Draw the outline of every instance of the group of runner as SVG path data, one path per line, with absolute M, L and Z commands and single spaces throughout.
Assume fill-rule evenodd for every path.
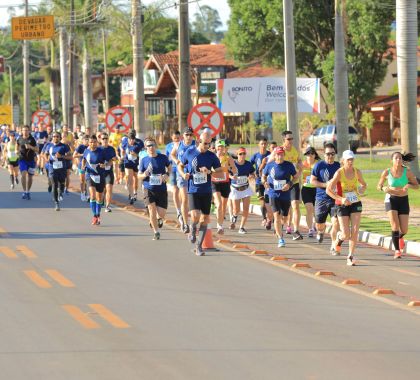
M 268 151 L 268 139 L 262 138 L 258 144 L 258 151 L 247 160 L 247 150 L 242 146 L 233 153 L 229 153 L 229 143 L 224 139 L 212 140 L 211 134 L 205 130 L 195 141 L 193 129 L 187 127 L 182 133 L 175 131 L 163 155 L 158 149 L 156 141 L 152 136 L 140 141 L 132 130 L 126 137 L 118 130 L 110 136 L 106 131 L 95 134 L 82 133 L 79 125 L 73 135 L 65 125 L 60 132 L 41 125 L 32 131 L 27 125 L 16 131 L 4 128 L 1 134 L 3 158 L 7 163 L 12 189 L 19 183 L 18 168 L 21 173 L 22 198 L 30 201 L 33 176 L 37 168 L 40 174 L 45 170 L 48 175 L 48 191 L 52 192 L 55 210 L 59 211 L 63 196 L 68 190 L 71 172 L 74 164 L 79 172 L 81 201 L 89 201 L 92 217 L 92 225 L 100 225 L 102 207 L 110 213 L 114 182 L 125 183 L 130 204 L 136 203 L 140 182 L 143 190 L 143 201 L 148 210 L 154 240 L 158 240 L 168 206 L 168 184 L 172 187 L 173 199 L 181 229 L 195 246 L 194 251 L 199 256 L 204 254 L 203 247 L 213 203 L 216 209 L 217 233 L 224 234 L 224 222 L 228 214 L 229 228 L 234 230 L 240 216 L 238 233 L 247 234 L 246 224 L 252 195 L 250 180 L 255 181 L 255 191 L 260 203 L 263 227 L 270 231 L 273 225 L 279 249 L 285 247 L 284 233 L 291 234 L 294 241 L 304 239 L 300 231 L 300 201 L 305 205 L 309 239 L 316 236 L 318 243 L 323 243 L 327 218 L 331 217 L 331 255 L 340 255 L 343 241 L 350 241 L 346 265 L 355 266 L 354 255 L 357 241 L 362 209 L 361 199 L 367 187 L 362 174 L 354 165 L 355 155 L 351 150 L 344 151 L 340 162 L 336 160 L 336 150 L 334 144 L 325 144 L 323 160 L 311 146 L 301 155 L 293 145 L 293 133 L 284 131 L 282 146 L 272 142 Z M 412 160 L 414 155 L 395 152 L 392 156 L 392 166 L 383 172 L 377 188 L 385 193 L 385 208 L 390 221 L 395 252 L 394 257 L 399 259 L 404 248 L 404 236 L 407 232 L 409 215 L 408 189 L 418 189 L 417 179 L 404 163 Z

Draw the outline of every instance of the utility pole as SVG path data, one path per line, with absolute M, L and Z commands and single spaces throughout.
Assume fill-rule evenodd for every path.
M 349 110 L 348 79 L 347 64 L 345 54 L 345 37 L 344 32 L 343 17 L 345 10 L 345 0 L 335 0 L 335 54 L 334 77 L 334 88 L 335 96 L 336 118 L 337 150 L 340 155 L 349 148 L 348 125 L 349 127 L 348 114 Z
M 8 70 L 9 74 L 9 83 L 10 97 L 11 115 L 11 123 L 13 126 L 14 120 L 14 109 L 13 90 L 13 82 L 12 69 L 10 65 L 7 65 Z
M 67 43 L 66 32 L 64 26 L 61 26 L 59 31 L 60 53 L 60 72 L 61 86 L 62 108 L 62 123 L 68 124 L 69 118 L 69 101 L 68 97 L 69 93 L 68 89 L 67 52 Z
M 191 80 L 190 57 L 189 21 L 189 3 L 188 5 L 189 0 L 180 0 L 179 7 L 179 97 L 179 103 L 178 128 L 179 130 L 184 129 L 187 125 L 187 120 L 191 107 Z
M 74 32 L 75 14 L 74 6 L 74 0 L 70 0 L 70 26 L 69 41 L 68 45 L 69 49 L 69 68 L 68 72 L 69 76 L 69 90 L 68 88 L 69 93 L 68 98 L 69 96 L 69 112 L 70 114 L 68 119 L 69 129 L 71 130 L 73 129 L 74 91 L 78 91 L 74 87 L 74 75 L 75 77 L 74 68 L 74 53 L 75 45 L 74 41 L 75 37 Z
M 417 0 L 396 0 L 396 12 L 397 28 L 396 33 L 397 55 L 398 86 L 399 90 L 401 142 L 403 151 L 412 153 L 417 157 L 410 164 L 411 169 L 416 176 L 419 177 L 419 166 L 417 150 L 418 137 L 417 124 L 417 21 Z
M 87 38 L 85 35 L 83 43 L 83 63 L 82 67 L 83 79 L 83 101 L 84 107 L 85 127 L 91 129 L 91 131 L 96 132 L 93 128 L 92 117 L 92 85 L 90 63 L 90 59 L 87 46 Z
M 104 70 L 104 74 L 105 94 L 104 111 L 107 112 L 109 108 L 109 90 L 108 81 L 107 60 L 107 53 L 106 38 L 106 34 L 105 29 L 102 29 L 103 52 Z
M 145 133 L 145 112 L 144 107 L 145 103 L 144 88 L 144 78 L 143 74 L 144 68 L 143 43 L 142 36 L 141 13 L 141 0 L 131 0 L 132 12 L 132 32 L 133 54 L 133 70 L 134 92 L 134 126 L 137 137 L 142 138 Z M 141 131 L 143 128 L 143 134 Z
M 31 125 L 30 102 L 30 94 L 29 71 L 29 41 L 24 39 L 23 44 L 23 96 L 24 102 L 23 100 L 24 121 L 23 119 L 25 125 Z M 25 17 L 28 17 L 28 0 L 25 0 Z
M 293 133 L 294 137 L 293 144 L 296 149 L 300 150 L 300 137 L 298 125 L 297 102 L 296 74 L 295 53 L 294 27 L 293 14 L 293 0 L 283 0 L 284 35 L 285 72 L 286 78 L 286 98 L 287 120 L 287 129 Z

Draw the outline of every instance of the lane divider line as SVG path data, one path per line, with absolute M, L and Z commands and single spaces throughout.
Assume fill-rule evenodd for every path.
M 0 252 L 4 254 L 7 258 L 12 259 L 17 259 L 18 257 L 17 255 L 11 248 L 3 246 L 0 246 Z
M 402 269 L 394 268 L 390 268 L 394 271 L 405 274 L 417 277 L 420 277 L 420 274 L 406 270 Z
M 23 245 L 18 245 L 17 247 L 16 245 L 16 250 L 25 256 L 29 259 L 33 259 L 38 257 L 34 252 L 27 247 Z
M 49 269 L 44 271 L 59 284 L 64 287 L 68 287 L 71 288 L 76 287 L 74 283 L 68 279 L 58 271 L 57 270 Z
M 77 307 L 73 305 L 63 305 L 62 308 L 74 319 L 85 328 L 88 329 L 99 329 L 101 326 L 96 322 L 87 316 L 82 310 Z
M 41 288 L 51 288 L 52 286 L 51 284 L 35 271 L 31 270 L 28 270 L 24 271 L 24 273 L 34 284 Z
M 129 325 L 124 321 L 117 316 L 104 306 L 100 304 L 89 304 L 88 306 L 93 310 L 98 313 L 101 317 L 109 323 L 116 328 L 130 328 L 130 325 Z

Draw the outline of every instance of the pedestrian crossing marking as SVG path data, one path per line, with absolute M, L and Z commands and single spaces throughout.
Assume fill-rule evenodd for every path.
M 39 287 L 42 288 L 51 288 L 52 286 L 51 284 L 35 271 L 29 270 L 25 271 L 24 270 L 24 274 L 34 283 Z
M 3 246 L 0 246 L 0 252 L 8 258 L 13 259 L 17 259 L 18 257 L 17 255 L 11 248 Z
M 88 329 L 97 329 L 101 327 L 99 324 L 90 318 L 80 309 L 76 306 L 72 305 L 62 305 L 63 309 L 67 311 L 73 318 L 85 328 Z
M 117 316 L 104 306 L 100 304 L 89 304 L 89 307 L 98 313 L 102 318 L 108 322 L 113 326 L 116 328 L 129 328 L 130 326 L 124 321 Z
M 45 270 L 45 272 L 53 279 L 62 286 L 65 287 L 75 287 L 75 284 L 60 273 L 59 271 L 51 269 Z
M 25 256 L 30 259 L 37 258 L 37 255 L 31 250 L 27 247 L 23 245 L 18 245 L 17 247 L 16 245 L 16 250 Z

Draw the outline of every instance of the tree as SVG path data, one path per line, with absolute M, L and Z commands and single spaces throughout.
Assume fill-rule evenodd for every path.
M 360 125 L 361 127 L 366 129 L 367 138 L 370 150 L 370 161 L 372 161 L 373 154 L 372 147 L 371 135 L 371 131 L 374 125 L 375 120 L 374 117 L 371 112 L 364 112 L 360 120 Z
M 222 25 L 219 14 L 217 10 L 210 7 L 210 6 L 205 5 L 200 7 L 200 12 L 194 13 L 194 20 L 192 24 L 192 32 L 198 33 L 202 35 L 212 42 L 218 42 L 223 39 L 224 33 L 218 30 Z

